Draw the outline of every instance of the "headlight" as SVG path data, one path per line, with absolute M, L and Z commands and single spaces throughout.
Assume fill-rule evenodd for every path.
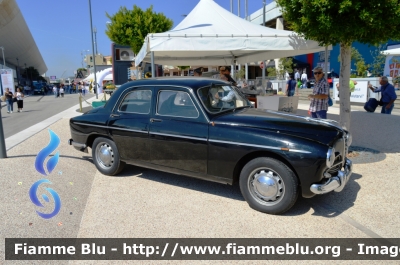
M 332 146 L 331 148 L 329 148 L 327 153 L 326 164 L 328 168 L 332 167 L 334 163 L 335 159 L 335 150 Z
M 351 145 L 352 141 L 352 136 L 349 131 L 346 136 L 346 140 L 347 146 L 348 147 Z

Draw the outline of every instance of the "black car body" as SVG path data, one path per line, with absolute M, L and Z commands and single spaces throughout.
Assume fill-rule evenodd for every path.
M 112 175 L 118 174 L 126 163 L 168 172 L 229 184 L 239 183 L 243 196 L 252 208 L 267 213 L 278 214 L 290 209 L 297 199 L 298 193 L 307 198 L 334 190 L 341 191 L 351 175 L 352 163 L 346 157 L 351 140 L 350 134 L 333 121 L 322 120 L 271 111 L 252 108 L 250 102 L 234 87 L 221 79 L 192 78 L 164 78 L 139 80 L 127 83 L 116 90 L 104 107 L 95 108 L 81 116 L 70 119 L 71 138 L 68 142 L 77 149 L 86 152 L 90 146 L 95 165 L 103 174 Z M 229 102 L 223 99 L 232 98 Z

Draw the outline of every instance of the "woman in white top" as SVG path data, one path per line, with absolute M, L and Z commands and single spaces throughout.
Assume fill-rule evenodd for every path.
M 62 97 L 64 97 L 64 84 L 61 84 L 60 91 L 61 98 Z
M 15 96 L 17 100 L 17 102 L 18 112 L 22 112 L 23 104 L 23 100 L 24 94 L 22 93 L 21 88 L 18 87 L 17 90 L 17 92 L 15 92 Z

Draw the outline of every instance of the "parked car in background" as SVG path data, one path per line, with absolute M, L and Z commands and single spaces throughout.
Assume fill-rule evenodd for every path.
M 39 94 L 41 95 L 45 95 L 45 90 L 44 85 L 38 84 L 36 84 L 33 88 L 33 95 Z
M 229 83 L 218 79 L 186 77 L 187 78 L 168 78 L 146 79 L 129 82 L 118 88 L 104 106 L 93 109 L 80 116 L 70 119 L 71 138 L 68 143 L 80 151 L 87 152 L 90 147 L 94 164 L 101 173 L 107 175 L 118 175 L 123 169 L 126 163 L 172 173 L 228 184 L 238 183 L 243 196 L 250 206 L 259 211 L 271 214 L 280 214 L 290 209 L 295 203 L 299 195 L 307 198 L 335 190 L 337 192 L 342 191 L 352 173 L 352 163 L 347 157 L 348 149 L 351 143 L 351 134 L 333 121 L 316 119 L 284 113 L 252 108 L 251 104 L 240 91 Z

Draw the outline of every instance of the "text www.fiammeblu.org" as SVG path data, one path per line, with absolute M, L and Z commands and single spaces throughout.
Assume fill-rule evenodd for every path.
M 162 258 L 166 255 L 168 248 L 173 248 L 171 255 L 173 257 L 179 254 L 184 255 L 331 255 L 331 257 L 340 257 L 341 246 L 318 246 L 312 247 L 300 245 L 299 243 L 282 245 L 280 246 L 246 246 L 238 245 L 235 243 L 228 243 L 225 247 L 217 246 L 195 246 L 179 245 L 179 243 L 171 245 L 167 242 L 163 248 L 156 246 L 150 246 L 142 244 L 135 244 L 131 245 L 123 244 L 123 254 L 132 255 L 144 255 L 147 257 L 154 255 L 161 255 Z

